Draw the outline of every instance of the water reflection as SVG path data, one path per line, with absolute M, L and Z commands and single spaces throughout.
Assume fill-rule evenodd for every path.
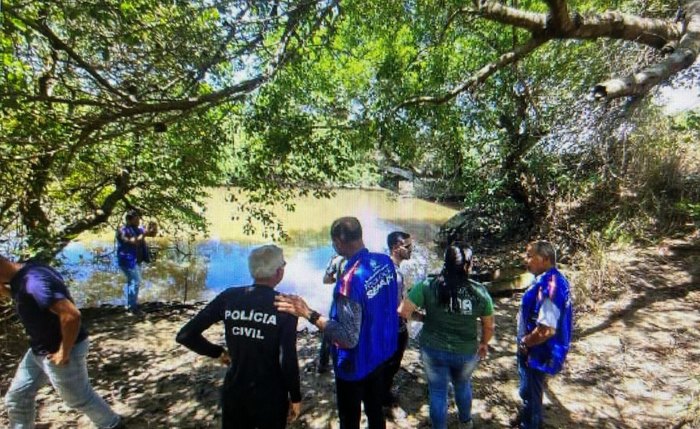
M 334 198 L 327 200 L 316 200 L 311 197 L 296 200 L 296 212 L 288 213 L 281 210 L 277 211 L 291 239 L 280 244 L 284 249 L 287 266 L 284 279 L 278 287 L 278 291 L 303 295 L 312 307 L 326 311 L 330 305 L 332 286 L 322 284 L 323 272 L 328 261 L 334 255 L 329 238 L 329 225 L 335 218 L 346 215 L 356 216 L 361 220 L 366 247 L 373 251 L 386 252 L 386 237 L 389 232 L 399 229 L 412 233 L 416 247 L 411 261 L 407 261 L 402 267 L 410 281 L 418 280 L 439 265 L 433 249 L 432 241 L 440 225 L 454 214 L 454 210 L 440 205 L 412 198 L 398 198 L 385 191 L 341 190 Z M 144 268 L 140 301 L 207 300 L 231 285 L 245 285 L 251 282 L 247 267 L 247 259 L 250 249 L 267 242 L 264 238 L 242 235 L 242 221 L 232 219 L 230 206 L 225 210 L 226 190 L 213 190 L 207 210 L 208 218 L 212 224 L 210 237 L 189 243 L 175 242 L 163 237 L 150 242 L 160 249 L 155 261 Z M 71 281 L 74 296 L 80 306 L 90 306 L 104 303 L 121 304 L 124 279 L 116 264 L 112 232 L 107 231 L 102 234 L 82 237 L 68 246 L 61 255 L 64 261 L 63 271 Z

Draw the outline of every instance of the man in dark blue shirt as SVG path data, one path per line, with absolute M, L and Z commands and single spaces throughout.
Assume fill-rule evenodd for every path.
M 253 249 L 249 257 L 249 269 L 255 284 L 245 287 L 231 287 L 220 294 L 179 331 L 176 341 L 199 354 L 219 359 L 225 364 L 229 364 L 222 391 L 222 427 L 242 429 L 281 429 L 286 426 L 290 400 L 291 404 L 290 418 L 295 419 L 299 416 L 301 398 L 299 372 L 296 350 L 296 337 L 297 317 L 276 311 L 273 300 L 278 294 L 274 289 L 282 280 L 286 263 L 281 249 L 273 244 Z M 227 351 L 222 346 L 213 344 L 202 336 L 202 332 L 218 321 L 224 321 Z
M 149 262 L 150 258 L 148 248 L 146 244 L 145 237 L 151 237 L 157 235 L 157 225 L 153 222 L 148 223 L 147 230 L 140 226 L 140 215 L 138 211 L 132 209 L 127 212 L 125 216 L 126 224 L 118 229 L 116 233 L 118 265 L 126 277 L 127 282 L 124 288 L 124 293 L 126 302 L 125 306 L 128 311 L 133 314 L 138 313 L 138 296 L 141 280 L 141 262 Z
M 34 426 L 35 414 L 35 397 L 39 388 L 50 382 L 68 406 L 79 410 L 88 416 L 98 428 L 114 428 L 121 425 L 120 418 L 92 388 L 88 379 L 86 359 L 89 344 L 87 333 L 81 323 L 81 317 L 60 274 L 51 267 L 37 263 L 18 264 L 0 256 L 0 295 L 11 296 L 17 313 L 30 339 L 31 346 L 20 363 L 5 399 L 11 428 L 28 428 Z
M 334 288 L 334 297 L 329 318 L 323 317 L 317 312 L 310 309 L 302 297 L 279 295 L 276 302 L 277 309 L 306 318 L 333 341 L 333 354 L 337 401 L 341 429 L 358 429 L 360 421 L 360 407 L 363 402 L 369 429 L 385 429 L 385 419 L 382 408 L 383 396 L 385 390 L 384 373 L 387 363 L 396 351 L 398 338 L 398 292 L 396 274 L 392 260 L 387 255 L 369 252 L 364 246 L 360 222 L 355 217 L 345 217 L 335 220 L 331 227 L 331 237 L 334 249 L 338 254 L 347 258 L 347 263 Z

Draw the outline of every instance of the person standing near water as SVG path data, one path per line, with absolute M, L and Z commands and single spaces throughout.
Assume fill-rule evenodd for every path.
M 455 400 L 459 412 L 460 428 L 470 429 L 474 426 L 471 413 L 472 399 L 471 376 L 480 360 L 487 356 L 489 343 L 494 331 L 493 302 L 485 287 L 469 279 L 469 274 L 472 263 L 472 250 L 463 243 L 453 243 L 446 249 L 443 269 L 439 276 L 414 285 L 398 310 L 403 318 L 408 319 L 417 308 L 423 308 L 425 312 L 424 325 L 420 337 L 421 355 L 428 381 L 430 414 L 433 429 L 447 429 L 448 385 L 450 380 L 454 386 Z M 478 319 L 481 326 L 481 339 L 478 334 Z
M 401 303 L 406 296 L 406 286 L 404 283 L 404 277 L 400 270 L 400 266 L 403 261 L 410 259 L 413 249 L 413 242 L 410 234 L 402 231 L 393 231 L 387 237 L 387 245 L 397 274 L 398 302 Z M 392 391 L 393 381 L 401 366 L 401 362 L 408 343 L 408 337 L 407 320 L 400 316 L 399 321 L 397 349 L 395 353 L 392 357 L 385 373 L 385 380 L 386 382 L 383 405 L 388 406 L 393 406 L 398 404 L 398 397 Z
M 336 398 L 341 429 L 359 429 L 362 403 L 367 417 L 369 429 L 384 429 L 386 424 L 382 403 L 385 384 L 384 373 L 389 360 L 396 351 L 398 322 L 397 305 L 398 292 L 394 264 L 387 255 L 369 252 L 364 246 L 361 223 L 355 217 L 343 217 L 334 221 L 330 230 L 333 247 L 338 254 L 347 258 L 345 270 L 336 283 L 329 319 L 311 309 L 300 296 L 280 295 L 275 300 L 278 309 L 307 319 L 333 341 L 332 350 L 336 383 Z
M 125 215 L 125 225 L 119 228 L 116 233 L 118 265 L 126 277 L 126 284 L 124 288 L 125 302 L 126 309 L 132 314 L 136 314 L 139 312 L 138 303 L 138 296 L 141 280 L 141 262 L 150 262 L 150 255 L 146 244 L 145 237 L 151 237 L 157 234 L 157 224 L 150 221 L 146 230 L 140 226 L 140 215 L 138 211 L 131 209 Z
M 345 266 L 346 260 L 343 256 L 338 255 L 334 255 L 329 261 L 324 272 L 323 283 L 326 284 L 335 284 L 341 276 Z M 319 360 L 317 368 L 317 372 L 320 374 L 326 373 L 329 369 L 331 342 L 329 338 L 321 333 L 322 338 L 319 353 Z
M 220 294 L 183 327 L 177 335 L 176 341 L 199 354 L 219 359 L 223 363 L 229 365 L 222 390 L 222 429 L 283 429 L 289 419 L 294 420 L 300 415 L 301 400 L 299 370 L 296 350 L 297 326 L 297 317 L 278 311 L 274 305 L 274 298 L 280 294 L 274 290 L 284 276 L 286 264 L 282 249 L 272 244 L 253 249 L 249 257 L 249 270 L 255 284 L 245 287 L 231 287 Z M 202 336 L 203 332 L 218 321 L 224 321 L 226 348 L 212 343 Z
M 547 375 L 555 375 L 562 369 L 569 349 L 573 327 L 573 317 L 569 282 L 557 268 L 555 250 L 551 243 L 544 241 L 536 241 L 527 245 L 525 257 L 528 271 L 536 276 L 534 283 L 523 293 L 518 319 L 517 342 L 517 361 L 520 380 L 519 393 L 523 403 L 521 410 L 511 423 L 521 429 L 539 429 L 543 421 L 542 407 L 543 391 Z

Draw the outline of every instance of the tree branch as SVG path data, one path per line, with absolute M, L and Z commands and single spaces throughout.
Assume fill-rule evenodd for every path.
M 509 25 L 528 30 L 533 33 L 540 33 L 544 31 L 546 22 L 546 14 L 531 12 L 506 6 L 496 1 L 480 0 L 474 0 L 477 13 L 486 19 L 503 24 Z
M 421 96 L 412 98 L 405 101 L 398 105 L 395 110 L 411 105 L 422 104 L 442 104 L 451 100 L 463 92 L 472 90 L 485 81 L 496 72 L 505 66 L 509 65 L 518 61 L 532 52 L 539 47 L 546 43 L 550 39 L 533 37 L 526 43 L 517 47 L 513 50 L 500 56 L 497 60 L 483 67 L 458 86 L 454 88 L 444 95 L 436 97 L 428 96 Z
M 277 72 L 290 58 L 290 42 L 299 25 L 301 19 L 308 10 L 300 7 L 289 13 L 289 19 L 286 25 L 277 50 L 273 58 L 269 63 L 267 69 L 255 77 L 224 88 L 220 90 L 194 98 L 172 100 L 155 103 L 141 103 L 110 112 L 106 112 L 90 120 L 84 127 L 80 134 L 77 144 L 73 147 L 70 156 L 89 141 L 93 133 L 108 124 L 121 120 L 145 114 L 153 114 L 176 111 L 188 111 L 200 106 L 208 104 L 216 104 L 224 101 L 235 101 L 249 94 L 260 86 L 274 77 Z M 334 1 L 325 6 L 315 23 L 311 33 L 315 31 L 323 19 L 338 2 Z M 314 6 L 315 2 L 304 3 L 305 7 L 310 8 Z
M 654 86 L 666 80 L 681 70 L 691 66 L 697 58 L 700 51 L 700 0 L 686 0 L 684 6 L 687 22 L 687 29 L 680 41 L 675 51 L 662 61 L 630 76 L 608 80 L 597 85 L 592 89 L 592 94 L 595 99 L 609 99 L 628 96 L 645 94 Z
M 568 31 L 574 26 L 570 18 L 567 5 L 565 0 L 546 0 L 547 3 L 550 9 L 550 13 L 547 25 L 547 29 L 555 34 L 556 34 Z
M 603 14 L 581 17 L 579 26 L 566 33 L 563 38 L 582 39 L 595 39 L 603 37 L 619 40 L 625 40 L 649 46 L 659 50 L 669 43 L 679 40 L 683 34 L 683 25 L 670 20 L 646 18 L 614 11 L 608 11 Z
M 559 28 L 548 26 L 551 22 L 544 13 L 536 13 L 505 6 L 492 0 L 483 0 L 477 4 L 477 13 L 488 20 L 517 27 L 527 30 L 536 35 L 545 32 L 551 39 L 595 39 L 603 37 L 620 40 L 626 40 L 660 49 L 670 42 L 681 39 L 683 32 L 682 25 L 671 20 L 645 18 L 616 11 L 609 11 L 599 14 L 583 16 L 576 14 L 574 21 L 569 17 L 567 11 L 567 25 Z M 560 0 L 548 0 L 548 2 L 557 4 L 566 2 Z M 561 4 L 557 10 L 561 13 Z
M 73 239 L 81 233 L 99 225 L 107 221 L 114 210 L 119 201 L 123 200 L 133 188 L 130 182 L 130 174 L 126 171 L 122 171 L 119 175 L 114 178 L 115 189 L 109 194 L 105 198 L 99 208 L 83 218 L 66 226 L 58 234 L 57 248 L 53 249 L 54 254 L 58 252 Z
M 602 14 L 583 16 L 576 14 L 572 17 L 569 12 L 566 0 L 546 0 L 551 14 L 537 13 L 506 6 L 495 0 L 473 0 L 474 11 L 485 19 L 530 31 L 533 36 L 528 42 L 501 56 L 495 61 L 483 67 L 461 84 L 441 96 L 421 96 L 411 98 L 399 104 L 395 109 L 416 104 L 440 104 L 451 100 L 464 91 L 472 90 L 505 65 L 515 63 L 549 40 L 556 39 L 590 39 L 607 38 L 630 41 L 660 49 L 670 46 L 673 42 L 681 39 L 676 52 L 663 63 L 634 76 L 621 80 L 613 80 L 597 86 L 594 92 L 598 97 L 612 98 L 635 93 L 655 85 L 661 80 L 692 64 L 698 53 L 698 41 L 700 29 L 694 29 L 700 20 L 697 16 L 700 9 L 700 0 L 685 0 L 687 11 L 695 11 L 689 22 L 687 32 L 682 24 L 671 20 L 645 18 L 615 11 L 608 11 Z M 464 8 L 450 16 L 448 26 L 458 13 L 468 13 L 470 9 Z
M 103 87 L 115 95 L 124 100 L 128 100 L 127 96 L 116 89 L 103 77 L 97 72 L 95 68 L 91 65 L 79 55 L 53 32 L 45 23 L 38 23 L 18 15 L 10 8 L 8 13 L 48 39 L 52 46 L 67 53 L 69 57 L 73 59 L 79 67 L 84 70 Z

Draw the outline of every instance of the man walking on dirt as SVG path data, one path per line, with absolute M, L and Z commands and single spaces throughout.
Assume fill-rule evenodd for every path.
M 369 252 L 364 246 L 360 222 L 355 217 L 345 217 L 335 220 L 331 227 L 331 240 L 337 253 L 347 258 L 346 266 L 335 286 L 330 318 L 323 317 L 317 312 L 311 309 L 300 296 L 279 295 L 276 302 L 278 309 L 306 318 L 334 342 L 332 350 L 336 383 L 336 392 L 340 429 L 359 429 L 362 402 L 367 416 L 369 429 L 385 429 L 386 423 L 382 408 L 383 394 L 385 390 L 384 372 L 389 359 L 396 351 L 398 322 L 397 303 L 398 292 L 394 264 L 387 255 Z
M 523 429 L 539 429 L 543 421 L 542 410 L 542 397 L 546 375 L 554 375 L 561 370 L 567 355 L 572 334 L 573 318 L 569 284 L 567 280 L 557 268 L 555 251 L 551 243 L 544 241 L 538 241 L 528 244 L 526 251 L 527 269 L 536 276 L 534 283 L 527 289 L 522 298 L 518 319 L 518 331 L 517 335 L 518 347 L 517 358 L 520 381 L 519 393 L 523 401 L 523 407 L 513 423 Z
M 11 429 L 33 428 L 35 417 L 35 398 L 39 389 L 49 381 L 67 405 L 82 412 L 99 428 L 112 428 L 121 427 L 120 418 L 93 389 L 89 382 L 86 359 L 89 345 L 87 333 L 82 324 L 80 311 L 76 307 L 60 274 L 52 268 L 40 263 L 30 262 L 23 264 L 13 262 L 0 255 L 0 296 L 11 296 L 17 313 L 30 339 L 30 348 L 21 361 L 5 398 Z
M 255 429 L 280 429 L 285 428 L 288 418 L 295 419 L 299 416 L 301 399 L 299 371 L 296 349 L 297 318 L 289 314 L 278 312 L 273 302 L 278 293 L 274 289 L 284 277 L 285 265 L 282 249 L 272 244 L 253 249 L 249 257 L 249 269 L 255 284 L 245 287 L 231 287 L 220 294 L 183 327 L 177 335 L 176 341 L 199 354 L 219 359 L 222 363 L 230 365 L 224 381 L 222 392 L 222 428 Z M 225 338 L 228 352 L 222 346 L 213 344 L 203 337 L 201 333 L 213 324 L 223 320 L 225 327 Z

